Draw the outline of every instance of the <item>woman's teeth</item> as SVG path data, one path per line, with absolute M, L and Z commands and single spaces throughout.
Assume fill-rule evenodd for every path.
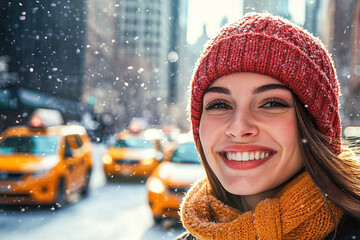
M 266 158 L 269 156 L 269 152 L 265 153 L 265 152 L 229 152 L 225 154 L 228 160 L 242 161 L 257 160 Z

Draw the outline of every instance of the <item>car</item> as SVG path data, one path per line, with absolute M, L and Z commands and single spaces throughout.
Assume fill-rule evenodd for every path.
M 343 134 L 345 138 L 345 143 L 353 150 L 356 155 L 356 158 L 359 162 L 360 160 L 360 125 L 350 125 L 343 128 Z
M 77 193 L 82 196 L 87 196 L 89 189 L 89 183 L 93 164 L 91 152 L 91 142 L 84 127 L 79 125 L 62 125 L 63 121 L 59 112 L 55 110 L 45 109 L 37 109 L 31 117 L 28 125 L 11 127 L 3 131 L 0 136 L 0 203 L 5 204 L 26 204 L 52 205 L 55 207 L 60 208 L 68 203 L 69 197 L 72 193 Z
M 200 163 L 199 157 L 195 147 L 195 143 L 192 141 L 188 141 L 177 144 L 178 145 L 168 159 L 164 159 L 149 177 L 147 181 L 148 201 L 153 217 L 155 223 L 160 224 L 165 218 L 173 219 L 179 218 L 178 212 L 180 204 L 185 193 L 195 181 L 205 176 L 205 172 Z
M 104 173 L 108 181 L 114 180 L 117 177 L 132 177 L 147 178 L 163 158 L 163 154 L 159 147 L 158 142 L 144 138 L 140 135 L 131 133 L 126 131 L 123 131 L 118 134 L 113 143 L 110 143 L 106 152 L 102 157 Z

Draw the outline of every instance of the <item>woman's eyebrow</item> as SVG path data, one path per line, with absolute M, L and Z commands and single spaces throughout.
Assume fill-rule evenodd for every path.
M 282 89 L 290 91 L 290 90 L 287 86 L 280 84 L 267 84 L 269 85 L 264 85 L 257 88 L 253 91 L 253 94 L 257 94 L 267 91 L 275 89 Z
M 226 88 L 220 87 L 210 87 L 203 93 L 205 94 L 209 92 L 218 93 L 226 94 L 228 95 L 230 94 L 230 90 Z

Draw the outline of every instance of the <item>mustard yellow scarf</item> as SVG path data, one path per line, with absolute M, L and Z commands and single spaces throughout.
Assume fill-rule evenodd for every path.
M 206 178 L 199 181 L 189 190 L 182 203 L 180 214 L 184 227 L 198 239 L 217 239 L 221 240 L 228 239 L 272 239 L 321 239 L 327 236 L 335 227 L 334 223 L 325 201 L 309 176 L 307 172 L 302 173 L 293 180 L 274 198 L 261 201 L 254 210 L 243 213 L 224 204 L 215 198 L 211 190 L 210 184 Z M 343 214 L 341 210 L 329 201 L 328 201 L 337 225 Z

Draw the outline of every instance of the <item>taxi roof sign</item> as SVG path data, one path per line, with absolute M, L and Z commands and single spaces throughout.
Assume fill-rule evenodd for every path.
M 61 114 L 58 110 L 38 108 L 34 111 L 29 120 L 29 121 L 28 125 L 32 127 L 39 128 L 49 127 L 51 126 L 62 125 L 65 123 Z

